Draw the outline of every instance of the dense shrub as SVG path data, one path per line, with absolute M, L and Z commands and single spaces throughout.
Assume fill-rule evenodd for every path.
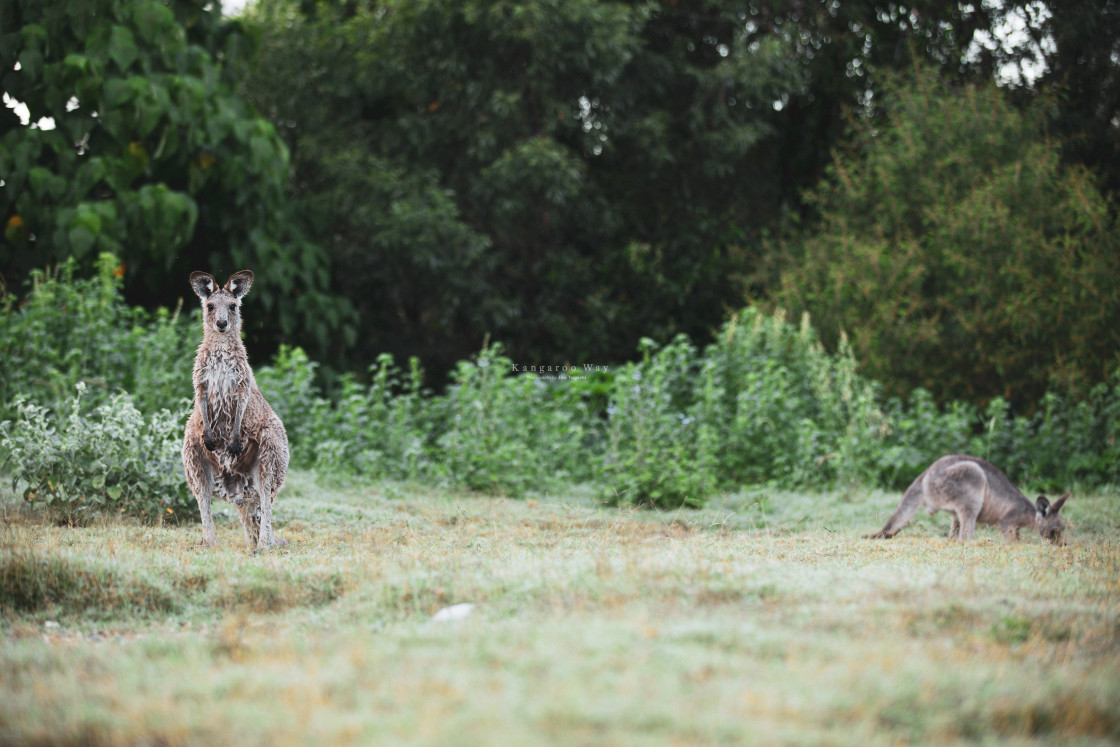
M 440 481 L 475 490 L 515 494 L 593 475 L 584 450 L 591 424 L 580 404 L 577 389 L 553 385 L 537 377 L 513 375 L 513 365 L 498 346 L 491 346 L 468 361 L 461 361 L 444 396 L 434 396 L 423 388 L 423 374 L 416 359 L 411 359 L 407 373 L 398 368 L 391 355 L 382 355 L 369 372 L 369 384 L 362 384 L 352 375 L 342 376 L 336 396 L 326 399 L 316 382 L 316 365 L 301 349 L 282 349 L 273 364 L 257 370 L 258 385 L 286 425 L 293 450 L 293 464 L 318 470 L 323 475 Z
M 1073 484 L 1120 485 L 1120 372 L 1115 372 L 1108 382 L 1096 385 L 1085 400 L 1075 400 L 1052 392 L 1047 394 L 1032 415 L 1013 415 L 1004 399 L 996 399 L 988 406 L 984 436 L 973 437 L 973 449 L 979 453 L 986 452 L 991 460 L 1006 467 L 1008 471 L 1043 488 L 1060 489 Z
M 642 339 L 639 360 L 608 372 L 586 373 L 578 367 L 521 372 L 496 344 L 459 363 L 450 386 L 442 394 L 427 391 L 416 359 L 404 370 L 384 354 L 365 379 L 344 375 L 330 397 L 323 393 L 317 364 L 298 348 L 283 348 L 272 363 L 255 370 L 260 387 L 287 427 L 295 467 L 313 469 L 326 478 L 406 479 L 513 496 L 579 482 L 593 483 L 606 502 L 656 507 L 701 506 L 715 492 L 763 484 L 816 490 L 839 484 L 872 484 L 902 488 L 936 457 L 952 452 L 970 452 L 1000 465 L 1014 480 L 1047 488 L 1120 483 L 1120 373 L 1094 388 L 1084 400 L 1050 392 L 1030 413 L 1017 413 L 1000 397 L 983 409 L 957 401 L 940 408 L 925 389 L 885 400 L 879 384 L 863 377 L 843 336 L 834 355 L 826 352 L 806 315 L 798 324 L 748 308 L 732 317 L 703 351 L 682 335 L 664 346 Z M 39 277 L 24 307 L 6 303 L 0 335 L 6 420 L 0 430 L 0 452 L 18 493 L 49 504 L 73 521 L 110 510 L 164 517 L 194 514 L 179 458 L 182 428 L 190 407 L 190 365 L 196 333 L 174 314 L 143 315 L 123 305 L 112 257 L 103 257 L 99 277 L 76 281 L 67 270 Z
M 181 462 L 182 434 L 186 411 L 172 412 L 163 408 L 147 418 L 135 406 L 129 394 L 120 392 L 90 411 L 83 401 L 86 384 L 80 383 L 65 412 L 55 412 L 18 397 L 15 404 L 19 419 L 0 423 L 0 446 L 8 458 L 4 469 L 11 471 L 13 490 L 32 502 L 44 504 L 63 520 L 80 523 L 96 515 L 114 511 L 144 516 L 154 521 L 194 516 L 194 501 L 186 485 Z
M 869 478 L 870 482 L 898 489 L 905 487 L 938 456 L 951 453 L 971 453 L 983 457 L 989 453 L 989 449 L 977 449 L 969 438 L 979 423 L 976 408 L 965 403 L 953 402 L 939 409 L 929 392 L 923 389 L 916 389 L 906 402 L 894 396 L 886 405 L 887 429 L 879 449 L 872 455 Z
M 787 239 L 779 281 L 768 288 L 774 306 L 809 311 L 832 349 L 841 328 L 849 331 L 862 370 L 901 397 L 922 386 L 942 405 L 956 400 L 981 401 L 998 392 L 1023 407 L 1038 403 L 1048 390 L 1076 391 L 1080 399 L 1118 367 L 1120 286 L 1110 280 L 1120 274 L 1119 214 L 1092 171 L 1062 163 L 1062 144 L 1045 132 L 1047 109 L 1021 110 L 1006 92 L 994 86 L 953 86 L 932 71 L 918 69 L 906 78 L 888 78 L 882 103 L 885 118 L 856 118 L 851 147 L 837 151 L 830 173 L 805 196 L 820 216 L 803 236 Z
M 886 419 L 877 404 L 877 387 L 857 375 L 856 364 L 845 343 L 836 355 L 826 354 L 806 315 L 798 328 L 786 321 L 782 312 L 768 317 L 748 308 L 730 320 L 705 352 L 705 368 L 714 381 L 702 406 L 718 424 L 721 482 L 725 487 L 778 481 L 807 488 L 832 483 L 837 479 L 866 480 L 869 454 L 882 440 Z
M 391 355 L 383 355 L 370 370 L 370 383 L 364 386 L 352 375 L 343 375 L 334 401 L 324 397 L 317 383 L 317 366 L 300 348 L 281 348 L 272 366 L 259 367 L 256 377 L 262 392 L 285 424 L 293 452 L 293 465 L 315 469 L 325 475 L 405 479 L 415 479 L 430 473 L 431 398 L 423 396 L 422 374 L 414 358 L 406 375 L 395 364 Z
M 955 401 L 938 408 L 928 390 L 916 389 L 907 400 L 883 397 L 880 385 L 859 375 L 853 353 L 841 335 L 837 354 L 827 354 L 805 315 L 797 328 L 779 312 L 770 317 L 748 308 L 730 320 L 701 355 L 684 338 L 660 349 L 645 340 L 642 363 L 632 364 L 614 378 L 602 471 L 598 475 L 609 500 L 656 506 L 701 505 L 711 492 L 765 484 L 814 489 L 843 484 L 873 484 L 902 489 L 935 459 L 947 453 L 972 453 L 992 460 L 1018 482 L 1051 489 L 1120 483 L 1120 374 L 1094 388 L 1083 401 L 1049 392 L 1032 414 L 1013 414 L 1006 400 L 993 399 L 983 417 L 974 405 Z
M 584 437 L 591 424 L 572 401 L 551 391 L 547 380 L 540 375 L 514 375 L 512 361 L 502 354 L 502 347 L 486 346 L 473 360 L 458 363 L 451 385 L 440 402 L 440 432 L 437 442 L 440 469 L 452 483 L 472 489 L 517 495 L 532 489 L 545 489 L 578 475 Z
M 154 314 L 126 305 L 121 294 L 121 265 L 111 254 L 101 254 L 95 278 L 75 279 L 73 261 L 50 272 L 33 272 L 32 286 L 21 304 L 11 293 L 0 296 L 0 418 L 13 416 L 12 399 L 23 394 L 42 405 L 58 406 L 68 399 L 79 381 L 88 386 L 84 398 L 89 403 L 103 402 L 121 390 L 128 391 L 137 408 L 148 413 L 164 407 L 178 410 L 180 401 L 191 396 L 191 371 L 199 331 L 180 312 L 161 309 Z
M 700 409 L 695 384 L 702 364 L 688 338 L 680 337 L 659 350 L 653 340 L 645 339 L 641 342 L 642 361 L 628 365 L 615 377 L 609 406 L 605 456 L 601 476 L 606 501 L 654 507 L 702 506 L 717 483 L 714 420 L 712 411 Z M 704 381 L 710 381 L 710 372 L 705 372 Z

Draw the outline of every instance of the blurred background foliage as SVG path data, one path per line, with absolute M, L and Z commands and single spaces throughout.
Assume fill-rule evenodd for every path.
M 893 394 L 904 394 L 917 385 L 929 389 L 940 402 L 954 397 L 976 402 L 995 395 L 1037 402 L 1048 388 L 1084 393 L 1116 368 L 1120 342 L 1120 296 L 1113 281 L 1120 276 L 1120 248 L 1115 211 L 1094 173 L 1082 164 L 1063 164 L 1058 144 L 1047 136 L 1039 107 L 1020 112 L 992 85 L 954 90 L 927 69 L 884 85 L 886 120 L 878 131 L 871 122 L 859 122 L 851 146 L 838 150 L 822 182 L 804 195 L 819 217 L 805 233 L 790 232 L 781 242 L 780 279 L 771 289 L 774 304 L 797 311 L 808 311 L 833 344 L 840 328 L 849 329 L 866 374 L 887 383 Z
M 310 342 L 340 337 L 354 320 L 349 304 L 329 287 L 329 257 L 320 245 L 306 237 L 285 193 L 289 172 L 289 154 L 274 125 L 256 113 L 235 90 L 236 79 L 255 45 L 237 22 L 223 21 L 216 8 L 194 2 L 79 0 L 45 3 L 34 0 L 4 0 L 0 33 L 0 82 L 8 99 L 26 106 L 26 126 L 11 107 L 0 108 L 0 214 L 5 223 L 0 266 L 9 291 L 22 292 L 30 271 L 72 258 L 89 270 L 103 251 L 121 257 L 131 300 L 150 306 L 171 306 L 185 291 L 190 270 L 202 267 L 228 274 L 243 266 L 267 268 L 259 297 L 263 312 L 253 333 L 264 345 L 295 334 Z
M 1017 413 L 999 396 L 982 409 L 958 400 L 939 407 L 928 390 L 916 389 L 906 399 L 885 395 L 880 384 L 863 376 L 845 337 L 834 354 L 825 350 L 807 315 L 794 325 L 780 312 L 768 315 L 750 307 L 732 315 L 709 344 L 700 347 L 681 334 L 665 346 L 643 337 L 635 361 L 616 367 L 558 367 L 525 375 L 499 344 L 488 345 L 458 363 L 447 387 L 432 392 L 417 358 L 400 367 L 391 354 L 382 354 L 364 376 L 345 374 L 330 393 L 319 382 L 319 365 L 300 348 L 283 346 L 271 362 L 254 367 L 259 387 L 286 425 L 294 468 L 312 470 L 328 483 L 349 480 L 403 481 L 517 497 L 589 484 L 603 502 L 658 508 L 701 507 L 714 493 L 773 488 L 858 490 L 871 484 L 901 490 L 937 456 L 964 451 L 995 461 L 1019 484 L 1046 490 L 1080 490 L 1120 485 L 1120 372 L 1095 386 L 1081 401 L 1048 392 L 1032 414 Z M 181 468 L 182 428 L 192 404 L 188 395 L 192 346 L 197 338 L 200 312 L 150 314 L 125 303 L 114 256 L 101 255 L 96 277 L 75 277 L 72 263 L 50 276 L 37 271 L 28 303 L 0 307 L 0 476 L 13 494 L 46 506 L 66 523 L 123 511 L 161 522 L 198 519 Z
M 873 1 L 603 0 L 259 0 L 236 19 L 222 17 L 220 4 L 193 1 L 1 0 L 0 82 L 8 99 L 28 107 L 27 125 L 8 106 L 0 110 L 0 268 L 10 293 L 25 294 L 30 271 L 71 258 L 90 271 L 103 250 L 120 257 L 128 301 L 152 308 L 186 296 L 188 271 L 252 268 L 258 275 L 248 343 L 257 359 L 296 343 L 332 369 L 363 372 L 384 353 L 421 359 L 433 386 L 463 376 L 457 365 L 491 338 L 518 364 L 638 361 L 638 339 L 711 341 L 722 323 L 745 304 L 811 314 L 828 350 L 839 351 L 844 330 L 860 368 L 899 396 L 924 387 L 937 403 L 1006 401 L 1032 411 L 1048 389 L 1082 400 L 1117 368 L 1116 204 L 1120 102 L 1120 8 L 1110 0 L 1069 8 L 1054 2 L 886 3 Z

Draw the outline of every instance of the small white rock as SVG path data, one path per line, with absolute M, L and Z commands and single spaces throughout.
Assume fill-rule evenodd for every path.
M 49 620 L 44 622 L 44 628 L 49 630 L 52 629 L 56 629 L 60 628 L 60 624 L 57 621 Z
M 450 622 L 464 619 L 472 613 L 475 607 L 474 603 L 462 603 L 443 608 L 436 612 L 431 618 L 432 622 Z

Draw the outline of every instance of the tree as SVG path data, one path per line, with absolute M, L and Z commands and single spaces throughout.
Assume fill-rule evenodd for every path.
M 841 328 L 847 331 L 867 373 L 901 395 L 920 385 L 942 399 L 982 400 L 999 395 L 1025 405 L 1035 403 L 1051 384 L 1083 393 L 1120 365 L 1120 293 L 1112 281 L 1120 272 L 1116 209 L 1099 190 L 1095 176 L 1083 167 L 1062 165 L 1060 143 L 1047 137 L 1039 111 L 1018 112 L 994 85 L 951 87 L 933 71 L 919 70 L 911 80 L 894 78 L 884 102 L 885 121 L 856 120 L 853 141 L 837 152 L 827 178 L 806 196 L 821 217 L 802 238 L 788 240 L 779 287 L 772 294 L 773 303 L 798 312 L 806 309 L 833 344 Z
M 984 43 L 977 48 L 972 65 L 990 76 L 1001 74 L 1015 101 L 1024 106 L 1040 97 L 1053 102 L 1049 130 L 1063 140 L 1063 162 L 1088 166 L 1098 173 L 1103 188 L 1110 193 L 1120 190 L 1120 2 L 1113 0 L 1069 4 L 1050 0 L 1004 0 L 998 4 L 980 3 L 976 12 L 986 17 Z M 1003 29 L 996 39 L 990 31 Z
M 245 93 L 279 126 L 294 155 L 296 196 L 315 219 L 312 234 L 330 247 L 337 268 L 335 281 L 369 321 L 365 358 L 383 350 L 420 355 L 439 368 L 477 348 L 488 332 L 521 361 L 614 360 L 627 354 L 644 333 L 666 338 L 679 329 L 703 336 L 740 297 L 732 276 L 751 256 L 734 248 L 777 203 L 765 180 L 771 159 L 752 159 L 752 151 L 773 128 L 777 93 L 798 83 L 780 43 L 750 41 L 737 31 L 737 11 L 697 12 L 698 4 L 615 3 L 592 0 L 493 2 L 434 0 L 333 4 L 262 1 L 247 22 L 262 34 L 261 62 L 244 83 Z
M 1037 83 L 1037 89 L 1058 97 L 1061 103 L 1052 129 L 1067 144 L 1062 157 L 1068 162 L 1084 164 L 1100 172 L 1103 187 L 1112 194 L 1120 190 L 1120 1 L 1107 0 L 1100 2 L 1069 5 L 1049 2 L 1051 11 L 1041 29 L 1052 42 L 1047 48 L 1045 73 Z
M 817 182 L 845 128 L 844 111 L 866 108 L 876 86 L 876 72 L 925 60 L 966 77 L 965 52 L 990 15 L 928 0 L 907 7 L 863 1 L 841 3 L 577 0 L 367 0 L 361 3 L 261 0 L 245 21 L 262 36 L 262 55 L 241 89 L 278 125 L 294 156 L 294 194 L 314 220 L 311 235 L 328 247 L 336 263 L 335 285 L 358 305 L 370 325 L 361 356 L 370 361 L 380 350 L 419 355 L 439 369 L 478 346 L 486 333 L 505 342 L 518 360 L 618 359 L 630 353 L 641 336 L 669 339 L 680 331 L 702 339 L 741 301 L 765 252 L 764 236 L 780 229 L 783 214 L 804 212 L 800 192 Z
M 9 107 L 0 110 L 0 215 L 5 225 L 0 262 L 7 283 L 15 289 L 28 270 L 72 257 L 90 267 L 102 251 L 122 256 L 134 301 L 165 304 L 186 294 L 186 277 L 192 269 L 207 268 L 219 273 L 250 266 L 264 279 L 255 290 L 261 304 L 256 337 L 294 336 L 305 341 L 338 339 L 347 318 L 345 304 L 327 294 L 329 270 L 324 252 L 302 237 L 288 210 L 284 189 L 288 176 L 288 153 L 272 126 L 234 93 L 230 79 L 253 44 L 236 23 L 222 22 L 219 3 L 89 0 L 43 3 L 38 0 L 5 0 L 0 38 L 0 82 L 6 95 L 26 106 L 31 121 L 24 125 Z

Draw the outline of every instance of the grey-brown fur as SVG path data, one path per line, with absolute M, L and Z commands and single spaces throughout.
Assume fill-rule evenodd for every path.
M 917 478 L 906 491 L 899 505 L 884 527 L 870 538 L 891 538 L 906 526 L 919 508 L 925 508 L 931 516 L 941 509 L 953 514 L 949 537 L 963 540 L 973 539 L 977 522 L 998 526 L 1008 540 L 1018 541 L 1021 528 L 1035 528 L 1042 537 L 1057 545 L 1064 544 L 1065 523 L 1058 514 L 1068 498 L 1068 493 L 1052 504 L 1042 495 L 1033 504 L 1015 487 L 1001 470 L 983 459 L 965 455 L 950 455 L 938 459 Z
M 252 284 L 253 274 L 245 269 L 232 275 L 221 288 L 210 274 L 196 271 L 190 275 L 191 286 L 202 301 L 204 334 L 195 359 L 193 375 L 195 405 L 186 426 L 183 459 L 187 480 L 197 499 L 201 515 L 204 545 L 215 546 L 216 537 L 211 510 L 212 498 L 221 498 L 237 507 L 247 543 L 257 549 L 285 543 L 273 534 L 272 503 L 283 484 L 290 456 L 285 429 L 256 384 L 241 337 L 240 303 Z

